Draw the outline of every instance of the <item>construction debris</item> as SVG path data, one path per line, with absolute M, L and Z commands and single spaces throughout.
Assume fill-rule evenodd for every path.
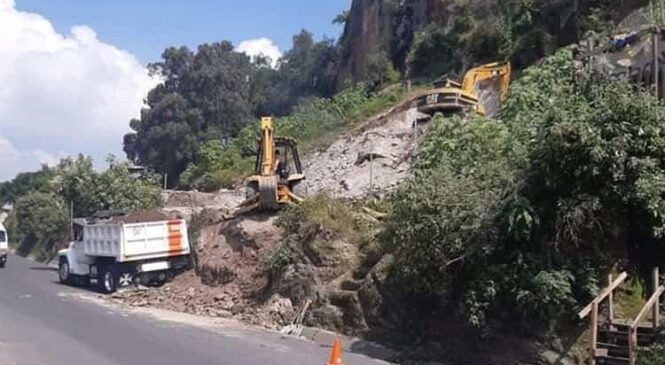
M 305 158 L 305 172 L 307 176 L 306 182 L 309 195 L 319 193 L 327 193 L 339 198 L 359 198 L 372 194 L 382 195 L 394 189 L 399 183 L 410 175 L 410 170 L 417 148 L 426 132 L 427 124 L 417 122 L 423 118 L 430 118 L 413 108 L 393 114 L 386 115 L 368 122 L 362 130 L 339 139 L 328 147 Z

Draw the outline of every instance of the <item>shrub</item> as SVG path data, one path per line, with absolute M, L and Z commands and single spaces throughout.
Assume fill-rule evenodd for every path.
M 505 126 L 485 119 L 479 119 L 470 123 L 458 118 L 444 121 L 439 118 L 425 141 L 419 159 L 416 177 L 404 183 L 393 198 L 392 214 L 388 218 L 383 236 L 389 250 L 395 253 L 395 267 L 397 272 L 405 281 L 410 282 L 410 288 L 422 293 L 436 292 L 448 284 L 450 266 L 475 251 L 493 250 L 499 237 L 494 225 L 497 212 L 513 187 L 513 174 L 506 154 L 508 137 Z
M 665 343 L 659 342 L 652 346 L 648 349 L 640 351 L 638 357 L 637 361 L 638 365 L 662 365 L 665 361 Z
M 32 192 L 17 199 L 10 219 L 12 223 L 8 226 L 15 230 L 10 232 L 10 236 L 19 254 L 26 255 L 33 254 L 37 260 L 48 260 L 55 255 L 59 245 L 67 241 L 69 233 L 67 208 L 63 200 L 59 197 L 49 193 Z
M 599 277 L 617 263 L 628 262 L 628 267 L 652 267 L 663 260 L 662 240 L 665 230 L 665 139 L 660 120 L 665 111 L 661 103 L 643 89 L 594 73 L 573 83 L 569 70 L 570 52 L 563 51 L 538 66 L 526 71 L 523 78 L 512 86 L 501 123 L 479 119 L 464 121 L 456 118 L 436 121 L 421 150 L 415 176 L 397 191 L 382 239 L 395 256 L 393 272 L 411 292 L 428 296 L 436 295 L 445 300 L 455 299 L 459 314 L 478 327 L 493 314 L 519 320 L 525 325 L 549 325 L 572 318 L 578 303 L 588 301 L 598 290 Z

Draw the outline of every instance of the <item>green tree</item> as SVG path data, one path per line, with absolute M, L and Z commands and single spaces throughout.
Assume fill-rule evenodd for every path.
M 47 166 L 42 166 L 42 168 L 35 172 L 19 173 L 13 180 L 1 183 L 0 184 L 0 205 L 13 202 L 18 198 L 30 192 L 44 192 L 49 191 L 50 186 L 50 182 L 54 174 L 52 169 Z
M 137 164 L 146 165 L 161 173 L 167 173 L 175 179 L 193 159 L 201 142 L 213 138 L 234 138 L 242 128 L 254 120 L 253 108 L 261 103 L 261 96 L 253 85 L 253 77 L 258 74 L 263 65 L 253 63 L 246 54 L 235 52 L 231 42 L 224 41 L 219 43 L 201 45 L 195 54 L 186 48 L 168 49 L 162 55 L 163 61 L 149 66 L 152 71 L 163 76 L 165 81 L 150 92 L 147 99 L 148 108 L 142 111 L 140 120 L 131 121 L 130 126 L 134 131 L 124 137 L 124 148 L 130 160 Z M 265 84 L 265 76 L 260 76 L 257 81 Z
M 387 56 L 386 52 L 381 51 L 369 55 L 366 60 L 366 73 L 363 81 L 369 86 L 371 90 L 377 90 L 386 85 L 398 81 L 400 76 L 393 66 L 392 62 Z
M 25 255 L 34 254 L 37 259 L 46 259 L 55 255 L 59 244 L 66 242 L 69 233 L 67 208 L 65 203 L 59 196 L 49 193 L 31 192 L 16 199 L 13 212 L 8 219 L 8 228 L 14 228 L 10 233 L 12 237 L 12 241 L 19 253 Z
M 346 10 L 342 12 L 335 17 L 332 22 L 333 25 L 345 25 L 350 15 L 350 11 L 348 10 Z
M 293 106 L 298 104 L 301 99 L 309 97 L 331 97 L 335 91 L 336 73 L 335 64 L 336 50 L 332 40 L 328 39 L 316 42 L 310 32 L 303 30 L 293 37 L 293 46 L 280 60 L 275 82 L 269 93 L 270 99 L 266 109 L 279 116 L 288 114 Z

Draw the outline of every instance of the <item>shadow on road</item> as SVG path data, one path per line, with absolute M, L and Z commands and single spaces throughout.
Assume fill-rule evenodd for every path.
M 58 270 L 58 268 L 54 267 L 47 267 L 39 266 L 37 267 L 32 267 L 28 268 L 31 270 L 38 271 L 50 271 L 57 272 Z
M 52 284 L 75 290 L 92 293 L 95 294 L 100 294 L 99 290 L 97 288 L 96 283 L 97 282 L 93 281 L 90 286 L 77 285 L 75 284 L 70 285 L 61 283 L 59 280 L 52 280 L 51 282 Z

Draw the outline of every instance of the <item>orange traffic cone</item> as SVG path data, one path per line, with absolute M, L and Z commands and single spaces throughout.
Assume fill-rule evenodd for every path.
M 328 365 L 344 365 L 342 361 L 341 354 L 341 343 L 339 339 L 340 338 L 336 338 L 331 352 L 330 358 L 328 362 Z

